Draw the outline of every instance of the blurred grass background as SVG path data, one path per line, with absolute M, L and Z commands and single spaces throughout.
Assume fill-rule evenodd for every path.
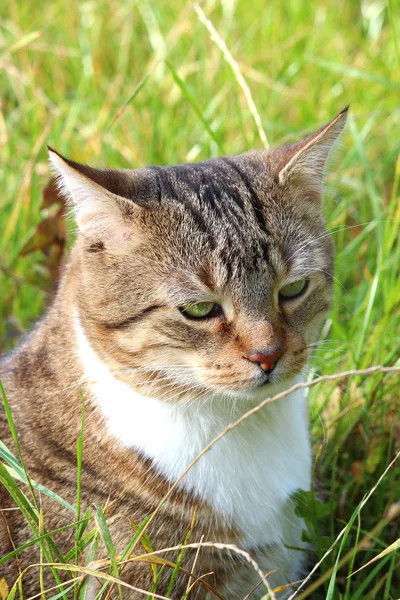
M 199 11 L 192 2 L 92 0 L 75 2 L 11 0 L 0 5 L 0 178 L 1 182 L 0 251 L 0 349 L 10 348 L 19 334 L 27 330 L 51 299 L 42 252 L 20 254 L 50 209 L 41 209 L 42 193 L 49 176 L 46 143 L 78 161 L 119 168 L 202 160 L 222 153 L 233 154 L 263 146 L 261 127 L 269 144 L 289 143 L 316 129 L 350 103 L 349 121 L 341 149 L 327 178 L 325 211 L 337 250 L 335 298 L 323 335 L 324 342 L 313 361 L 313 371 L 323 374 L 375 364 L 395 364 L 400 354 L 399 133 L 400 117 L 400 4 L 395 0 L 315 0 L 311 1 L 213 0 L 202 3 Z M 359 501 L 375 484 L 400 446 L 400 377 L 377 375 L 314 388 L 311 394 L 312 430 L 316 458 L 315 469 L 330 513 L 317 525 L 319 555 L 349 520 Z M 313 598 L 380 598 L 394 600 L 400 597 L 400 556 L 394 552 L 348 580 L 349 571 L 363 565 L 400 536 L 399 518 L 394 518 L 400 497 L 400 468 L 398 463 L 391 468 L 352 527 L 340 556 L 350 555 L 332 579 L 332 570 L 339 547 L 322 563 Z M 249 88 L 260 118 L 261 128 L 257 126 L 237 74 L 210 33 L 212 25 L 224 41 Z M 373 536 L 359 543 L 369 531 Z

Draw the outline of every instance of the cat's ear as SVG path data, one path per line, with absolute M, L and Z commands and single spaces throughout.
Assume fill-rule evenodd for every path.
M 322 187 L 322 182 L 323 172 L 329 155 L 338 138 L 344 127 L 347 116 L 348 107 L 346 107 L 331 121 L 316 132 L 296 143 L 278 148 L 273 152 L 274 160 L 277 170 L 279 184 L 284 185 L 292 182 L 301 185 L 310 192 L 315 192 L 320 195 Z
M 49 152 L 51 164 L 57 175 L 59 188 L 73 206 L 79 231 L 86 237 L 102 242 L 111 247 L 128 241 L 134 233 L 133 222 L 135 215 L 139 209 L 127 196 L 134 190 L 134 178 L 131 171 L 100 170 L 66 159 L 49 147 Z

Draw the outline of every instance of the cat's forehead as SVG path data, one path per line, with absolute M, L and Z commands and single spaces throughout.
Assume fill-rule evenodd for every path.
M 267 169 L 262 167 L 247 154 L 236 157 L 225 157 L 194 164 L 185 164 L 172 167 L 151 167 L 144 170 L 151 183 L 151 198 L 163 208 L 170 211 L 172 222 L 177 215 L 186 217 L 185 227 L 187 230 L 189 220 L 194 231 L 205 234 L 213 248 L 221 244 L 225 247 L 242 244 L 247 246 L 250 254 L 256 245 L 262 244 L 261 252 L 266 254 L 265 242 L 270 234 L 274 219 L 279 218 L 279 206 L 271 207 L 274 202 L 278 205 L 276 187 Z
M 226 156 L 197 163 L 187 163 L 174 166 L 162 167 L 147 167 L 136 172 L 146 176 L 147 181 L 151 184 L 153 196 L 155 192 L 159 202 L 176 203 L 182 203 L 190 207 L 186 203 L 191 200 L 200 208 L 204 210 L 213 211 L 219 216 L 228 210 L 236 208 L 242 211 L 251 206 L 255 207 L 262 211 L 260 193 L 262 189 L 266 192 L 274 187 L 273 175 L 267 164 L 261 164 L 258 153 L 252 152 L 241 155 L 230 157 Z
M 226 289 L 243 294 L 246 288 L 259 289 L 263 294 L 273 280 L 288 273 L 302 257 L 296 257 L 296 249 L 312 237 L 315 222 L 308 219 L 299 205 L 298 210 L 287 200 L 265 165 L 261 165 L 254 153 L 237 157 L 226 157 L 195 164 L 182 165 L 174 167 L 155 167 L 144 169 L 151 183 L 154 221 L 162 225 L 153 239 L 169 256 L 169 260 L 183 272 L 188 269 L 211 288 Z

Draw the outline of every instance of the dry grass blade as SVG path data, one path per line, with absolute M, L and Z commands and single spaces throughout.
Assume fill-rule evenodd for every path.
M 191 590 L 194 588 L 197 583 L 201 582 L 202 579 L 208 576 L 213 574 L 213 572 L 208 572 L 210 573 L 206 573 L 196 578 L 195 581 L 190 584 L 187 589 L 185 594 L 184 599 L 186 599 Z
M 249 592 L 243 599 L 244 600 L 249 600 L 249 599 L 256 590 L 263 584 L 263 580 L 260 580 Z M 275 588 L 274 592 L 283 590 L 292 587 L 292 584 L 288 584 L 287 586 L 281 586 L 277 591 Z M 273 569 L 275 570 L 270 571 L 263 576 L 267 578 L 278 571 L 278 569 Z
M 134 556 L 128 559 L 121 560 L 121 557 L 117 557 L 120 565 L 125 565 L 131 562 L 143 562 L 152 565 L 165 566 L 171 569 L 176 569 L 176 563 L 160 557 L 154 553 L 138 556 Z M 107 568 L 112 564 L 109 558 L 105 559 L 99 559 L 89 563 L 88 568 L 95 570 Z M 211 584 L 204 580 L 205 575 L 202 575 L 200 583 L 219 600 L 225 600 Z M 192 572 L 178 565 L 178 571 L 193 579 L 197 577 Z M 181 549 L 188 546 L 183 546 L 176 547 Z M 170 549 L 163 549 L 158 552 L 166 551 Z M 122 568 L 120 572 L 122 572 Z
M 215 42 L 222 52 L 225 59 L 232 69 L 240 87 L 243 91 L 250 111 L 255 122 L 259 136 L 265 148 L 268 149 L 269 145 L 265 132 L 262 126 L 261 119 L 252 96 L 251 91 L 242 73 L 241 73 L 239 65 L 232 55 L 226 44 L 217 31 L 212 23 L 207 17 L 199 4 L 195 4 L 195 8 L 200 20 L 206 27 L 210 34 L 211 39 Z
M 270 600 L 277 600 L 267 580 L 270 573 L 264 575 L 258 564 L 249 553 L 241 549 L 237 546 L 233 544 L 225 544 L 217 542 L 200 542 L 196 543 L 192 543 L 184 545 L 183 544 L 158 550 L 143 556 L 136 556 L 124 562 L 140 560 L 166 552 L 190 548 L 196 549 L 204 547 L 215 548 L 221 550 L 227 550 L 236 554 L 237 554 L 243 558 L 251 565 L 266 587 L 270 596 Z
M 62 587 L 68 585 L 72 584 L 78 581 L 79 581 L 80 577 L 76 577 L 67 581 L 52 587 L 44 589 L 43 592 L 39 592 L 39 593 L 29 597 L 27 600 L 34 600 L 51 591 L 58 590 Z
M 389 546 L 383 551 L 376 556 L 374 558 L 364 565 L 359 569 L 355 571 L 350 575 L 347 577 L 350 577 L 355 574 L 359 572 L 378 560 L 379 560 L 388 554 L 392 552 L 394 552 L 400 549 L 400 539 L 399 537 L 394 543 Z
M 80 573 L 109 581 L 121 586 L 132 590 L 138 593 L 162 600 L 169 600 L 167 597 L 138 588 L 106 573 L 81 566 L 67 564 L 53 563 L 40 563 L 35 565 L 31 565 L 32 567 L 37 566 L 42 567 L 46 566 L 55 568 L 56 569 L 71 572 L 80 572 Z
M 195 573 L 195 569 L 199 554 L 201 547 L 202 546 L 199 546 L 196 552 L 192 567 L 192 572 Z M 190 583 L 190 578 L 189 578 L 186 591 L 186 595 L 188 594 L 193 585 L 193 584 Z M 200 545 L 203 541 L 204 537 L 204 535 L 202 535 L 200 541 Z
M 205 580 L 205 576 L 206 577 L 213 574 L 213 572 L 205 573 L 200 577 L 196 577 L 193 572 L 189 571 L 181 566 L 178 566 L 178 571 L 186 575 L 190 582 L 190 579 L 194 579 L 198 582 L 202 584 L 210 593 L 220 600 L 225 600 L 214 587 Z M 144 562 L 151 564 L 157 564 L 161 566 L 166 566 L 174 570 L 176 563 L 156 556 L 153 556 L 149 558 L 145 557 L 141 559 Z M 185 598 L 186 597 L 187 593 L 186 591 Z

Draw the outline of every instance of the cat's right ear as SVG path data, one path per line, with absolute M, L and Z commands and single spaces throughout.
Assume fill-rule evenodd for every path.
M 296 143 L 286 146 L 281 146 L 272 152 L 273 163 L 276 170 L 278 183 L 283 186 L 289 185 L 301 186 L 302 190 L 319 198 L 322 190 L 323 174 L 327 160 L 339 137 L 346 122 L 348 107 L 345 107 L 334 119 L 314 133 Z
M 115 247 L 128 241 L 134 234 L 133 224 L 135 216 L 140 209 L 130 200 L 126 196 L 134 191 L 134 178 L 131 171 L 99 170 L 75 162 L 63 157 L 48 146 L 51 165 L 56 174 L 59 189 L 73 207 L 78 227 L 81 233 L 94 241 L 102 241 L 106 246 Z

